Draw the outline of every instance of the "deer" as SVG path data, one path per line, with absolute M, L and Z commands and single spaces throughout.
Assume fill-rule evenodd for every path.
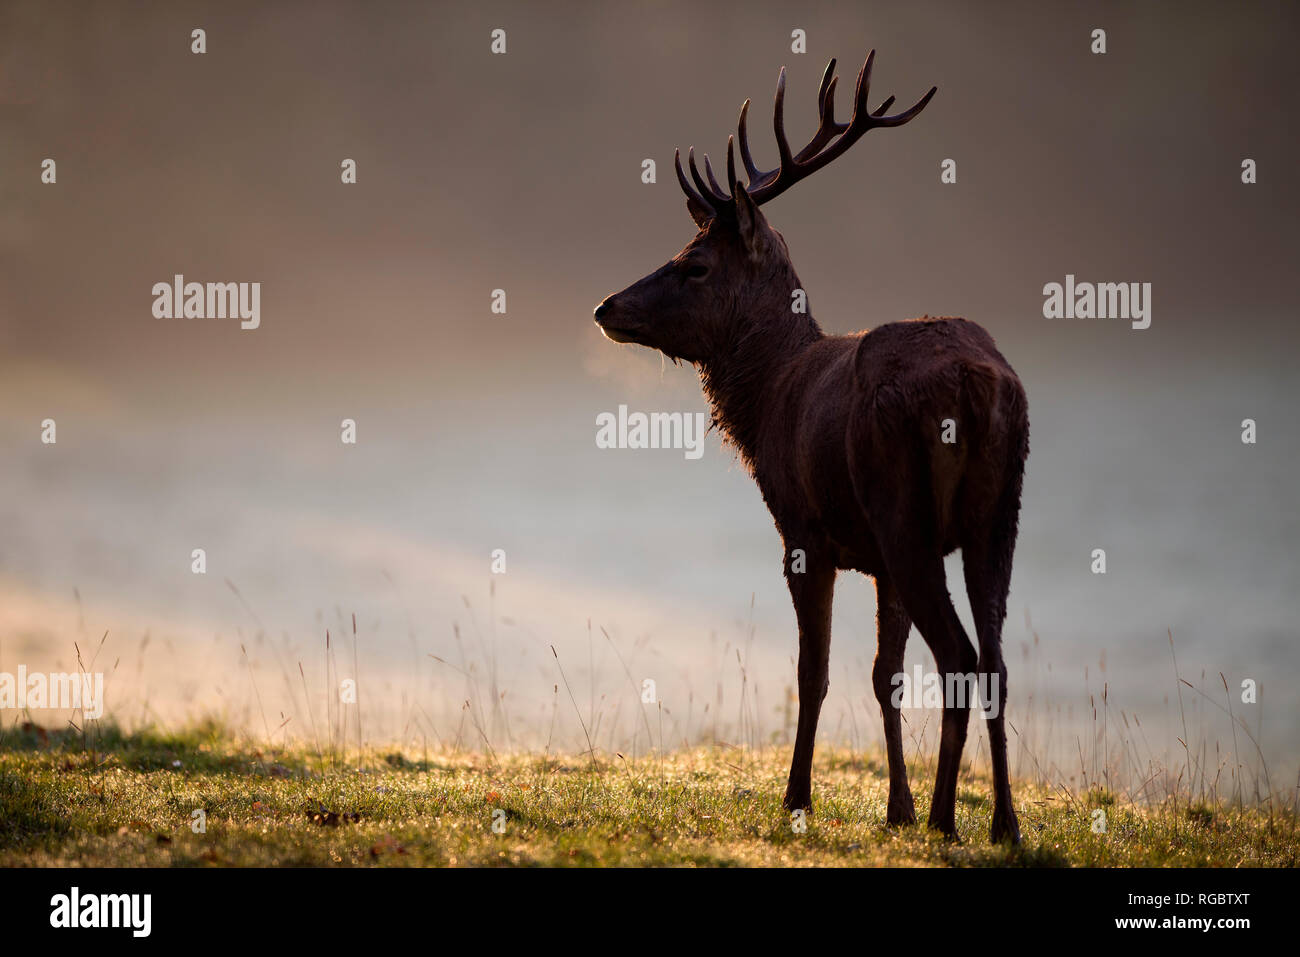
M 826 335 L 808 308 L 793 308 L 803 289 L 783 238 L 759 208 L 836 159 L 871 129 L 901 127 L 919 115 L 938 90 L 934 86 L 910 109 L 891 115 L 892 95 L 873 111 L 867 108 L 874 49 L 859 72 L 850 120 L 835 121 L 836 60 L 830 59 L 818 90 L 819 127 L 805 147 L 792 153 L 784 128 L 785 67 L 778 73 L 773 122 L 779 165 L 763 172 L 754 164 L 747 136 L 748 98 L 741 107 L 737 130 L 727 141 L 726 190 L 719 183 L 706 154 L 700 175 L 693 146 L 688 152 L 689 182 L 676 150 L 674 168 L 698 234 L 660 269 L 598 303 L 593 319 L 609 341 L 648 347 L 695 368 L 712 411 L 712 424 L 755 480 L 784 545 L 784 576 L 793 604 L 798 634 L 798 718 L 784 809 L 811 815 L 813 744 L 829 681 L 832 599 L 838 571 L 857 571 L 875 580 L 878 646 L 871 681 L 882 713 L 889 777 L 886 826 L 915 825 L 917 817 L 905 767 L 899 706 L 893 700 L 911 626 L 915 623 L 949 689 L 977 671 L 983 695 L 994 788 L 990 841 L 1020 843 L 1009 777 L 1005 728 L 1007 673 L 1001 646 L 1028 447 L 1027 399 L 1023 386 L 987 331 L 965 318 L 923 316 L 848 335 Z M 959 843 L 955 817 L 956 787 L 972 702 L 948 693 L 943 702 L 938 761 L 928 826 Z M 979 650 L 964 632 L 947 587 L 943 558 L 959 549 Z M 747 181 L 738 181 L 734 154 L 737 136 Z

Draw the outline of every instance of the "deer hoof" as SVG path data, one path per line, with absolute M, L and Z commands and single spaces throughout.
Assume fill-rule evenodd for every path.
M 909 795 L 906 799 L 890 800 L 887 809 L 887 824 L 893 826 L 904 826 L 916 824 L 916 816 L 912 799 Z
M 1014 810 L 1003 811 L 995 809 L 992 822 L 990 837 L 992 843 L 1006 842 L 1012 845 L 1020 845 L 1021 839 L 1017 820 Z
M 802 810 L 810 817 L 812 813 L 812 808 L 810 795 L 804 794 L 797 794 L 793 792 L 787 791 L 783 801 L 783 806 L 786 811 L 792 813 L 798 810 Z
M 928 825 L 931 829 L 939 831 L 949 843 L 956 844 L 961 844 L 962 842 L 957 832 L 954 821 L 940 821 L 932 814 L 929 820 Z

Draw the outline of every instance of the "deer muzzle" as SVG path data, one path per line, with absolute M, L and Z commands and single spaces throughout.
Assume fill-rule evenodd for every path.
M 636 333 L 640 326 L 637 322 L 627 322 L 625 318 L 620 319 L 618 312 L 615 308 L 611 296 L 602 301 L 593 312 L 593 319 L 606 337 L 612 341 L 619 343 L 639 343 Z

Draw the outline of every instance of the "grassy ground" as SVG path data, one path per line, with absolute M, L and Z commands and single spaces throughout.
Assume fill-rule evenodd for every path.
M 964 843 L 954 846 L 922 827 L 891 829 L 884 824 L 887 777 L 881 758 L 820 751 L 814 773 L 815 815 L 800 834 L 780 806 L 788 758 L 786 750 L 704 749 L 630 761 L 530 755 L 435 757 L 381 751 L 337 766 L 306 749 L 263 752 L 211 727 L 172 734 L 102 732 L 86 747 L 80 736 L 30 728 L 0 732 L 0 865 L 177 866 L 245 865 L 478 866 L 524 865 L 849 866 L 1296 866 L 1300 861 L 1300 833 L 1290 812 L 1167 803 L 1158 807 L 1127 806 L 1102 791 L 1080 797 L 1019 782 L 1015 794 L 1025 843 L 1018 849 L 990 846 L 987 838 L 991 808 L 987 781 L 962 775 L 957 822 Z M 931 773 L 917 766 L 911 774 L 919 818 L 928 814 Z M 1093 811 L 1100 806 L 1107 816 L 1106 833 L 1093 833 Z M 196 811 L 202 811 L 206 830 L 196 834 Z M 494 813 L 505 833 L 493 831 Z

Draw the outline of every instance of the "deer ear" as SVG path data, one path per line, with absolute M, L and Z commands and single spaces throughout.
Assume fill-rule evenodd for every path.
M 765 251 L 767 240 L 766 224 L 758 208 L 743 185 L 737 181 L 733 189 L 733 199 L 738 229 L 742 242 L 752 258 L 756 260 L 760 259 Z
M 706 225 L 714 216 L 713 210 L 708 209 L 699 203 L 692 197 L 687 197 L 687 204 L 688 212 L 696 225 L 699 229 L 703 229 Z

